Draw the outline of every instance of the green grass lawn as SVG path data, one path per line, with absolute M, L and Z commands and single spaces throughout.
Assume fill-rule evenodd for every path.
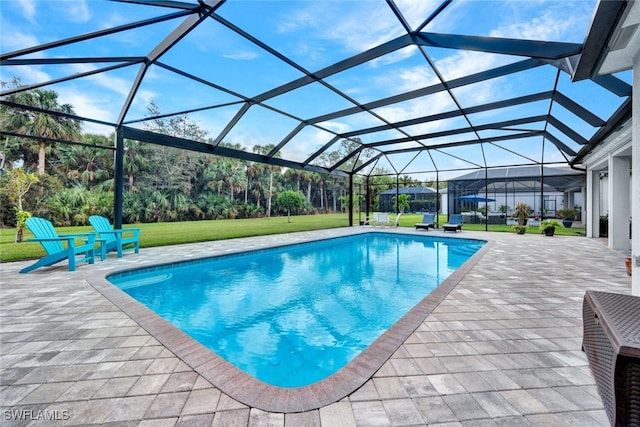
M 292 216 L 290 224 L 286 217 L 278 217 L 249 219 L 194 221 L 188 222 L 149 223 L 130 225 L 126 225 L 122 228 L 141 228 L 140 243 L 141 248 L 217 240 L 260 235 L 265 235 L 330 228 L 344 227 L 348 225 L 348 214 L 322 214 L 324 215 Z M 0 261 L 4 262 L 43 257 L 45 253 L 40 244 L 28 242 L 15 243 L 15 228 L 0 230 Z M 87 226 L 81 227 L 57 227 L 56 231 L 60 234 L 67 234 L 93 231 L 92 227 Z M 33 238 L 32 234 L 27 230 L 23 239 Z
M 149 223 L 123 226 L 126 228 L 141 228 L 140 244 L 142 248 L 149 247 L 227 239 L 242 237 L 334 228 L 348 226 L 348 214 L 320 214 L 322 215 L 292 216 L 290 224 L 285 217 L 247 219 L 157 223 Z M 15 229 L 1 229 L 0 234 L 0 262 L 6 262 L 43 257 L 45 253 L 40 244 L 28 242 L 15 243 Z M 406 214 L 401 216 L 399 223 L 400 227 L 411 227 L 422 220 L 422 214 Z M 57 227 L 57 233 L 66 234 L 93 231 L 89 225 L 81 227 Z M 584 228 L 564 228 L 560 227 L 556 229 L 556 235 L 577 235 L 584 234 Z M 512 232 L 511 226 L 503 225 L 489 225 L 489 232 Z M 465 224 L 462 230 L 484 231 L 486 227 L 482 224 Z M 540 234 L 539 227 L 527 227 L 527 233 Z M 357 212 L 354 216 L 354 225 L 364 218 L 364 214 L 358 215 Z M 446 215 L 440 215 L 440 224 L 446 223 Z M 34 237 L 26 230 L 24 238 L 26 239 Z M 395 216 L 389 215 L 393 221 Z

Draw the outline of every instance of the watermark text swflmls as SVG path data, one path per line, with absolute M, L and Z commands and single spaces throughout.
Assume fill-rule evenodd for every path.
M 68 410 L 46 410 L 24 409 L 7 409 L 3 411 L 3 416 L 4 420 L 21 421 L 37 420 L 44 421 L 61 421 L 70 419 L 70 414 Z

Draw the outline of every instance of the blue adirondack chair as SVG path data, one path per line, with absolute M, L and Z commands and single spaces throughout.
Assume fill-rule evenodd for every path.
M 26 220 L 27 227 L 35 237 L 27 240 L 40 243 L 48 254 L 35 263 L 21 270 L 20 273 L 26 273 L 43 266 L 49 266 L 67 259 L 69 271 L 75 271 L 76 267 L 76 256 L 81 254 L 85 256 L 83 260 L 93 265 L 94 261 L 94 247 L 96 240 L 95 233 L 85 233 L 58 235 L 52 223 L 45 219 L 37 217 L 31 217 Z M 84 243 L 76 247 L 76 239 L 82 239 Z M 66 247 L 62 244 L 66 241 Z
M 132 250 L 139 254 L 139 239 L 140 229 L 136 228 L 118 229 L 113 229 L 108 219 L 102 216 L 94 215 L 89 218 L 90 223 L 103 241 L 104 254 L 113 251 L 117 251 L 117 257 L 123 257 L 123 251 Z

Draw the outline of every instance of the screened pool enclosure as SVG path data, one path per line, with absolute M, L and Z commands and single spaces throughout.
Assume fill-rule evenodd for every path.
M 448 182 L 448 211 L 458 213 L 464 210 L 468 211 L 480 204 L 486 206 L 486 212 L 501 213 L 507 216 L 513 214 L 516 203 L 526 203 L 532 210 L 532 215 L 544 217 L 556 217 L 560 209 L 567 208 L 582 208 L 582 191 L 586 184 L 585 172 L 575 170 L 534 166 L 524 167 L 491 169 L 476 171 L 453 179 Z M 467 196 L 476 194 L 486 197 L 488 201 L 484 203 L 471 200 L 464 200 Z
M 31 89 L 54 89 L 64 102 L 75 103 L 77 113 L 51 112 L 52 116 L 79 119 L 85 132 L 116 134 L 113 149 L 115 158 L 115 223 L 122 223 L 123 162 L 128 139 L 278 166 L 337 175 L 349 180 L 351 192 L 370 177 L 410 175 L 418 180 L 440 183 L 459 177 L 449 189 L 449 209 L 457 210 L 456 197 L 471 192 L 500 194 L 493 177 L 499 171 L 522 165 L 539 171 L 569 164 L 631 113 L 631 72 L 594 76 L 598 53 L 592 40 L 609 41 L 615 20 L 624 12 L 624 1 L 575 2 L 431 1 L 286 2 L 274 1 L 131 1 L 87 2 L 85 14 L 72 16 L 64 1 L 38 1 L 31 15 L 18 11 L 18 4 L 3 3 L 1 63 L 5 83 L 17 76 L 23 84 L 2 86 L 2 108 L 38 112 L 47 111 L 38 106 L 20 104 L 15 96 Z M 146 130 L 144 122 L 185 114 L 207 129 L 210 139 L 192 140 Z M 2 137 L 32 138 L 53 143 L 77 143 L 4 127 Z M 540 173 L 539 186 L 556 188 L 553 173 Z M 578 173 L 568 173 L 562 186 L 574 191 Z M 162 113 L 151 117 L 145 108 L 152 100 Z M 270 148 L 264 153 L 248 151 L 255 144 Z M 38 26 L 33 16 L 45 16 L 48 25 Z M 460 178 L 461 174 L 475 175 L 479 178 Z

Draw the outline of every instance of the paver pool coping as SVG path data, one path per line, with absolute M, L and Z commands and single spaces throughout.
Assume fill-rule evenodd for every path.
M 96 289 L 196 372 L 206 379 L 219 389 L 241 403 L 266 411 L 287 413 L 300 412 L 316 409 L 338 401 L 356 390 L 372 377 L 484 255 L 494 243 L 490 240 L 483 240 L 487 242 L 478 251 L 369 346 L 339 371 L 325 379 L 307 386 L 292 388 L 285 388 L 269 385 L 252 377 L 219 356 L 180 330 L 148 308 L 109 282 L 106 277 L 126 270 L 103 272 L 97 272 L 87 278 L 88 283 Z M 275 244 L 268 247 L 276 247 L 281 245 Z

